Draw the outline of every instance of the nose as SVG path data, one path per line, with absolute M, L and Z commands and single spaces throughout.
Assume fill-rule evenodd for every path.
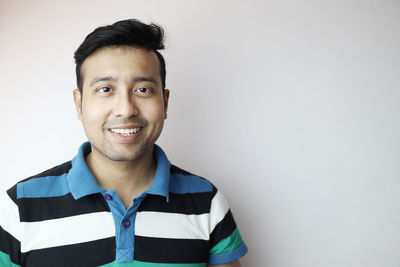
M 116 102 L 114 106 L 114 115 L 117 117 L 124 117 L 128 118 L 130 117 L 134 117 L 138 115 L 138 109 L 132 96 L 127 92 L 126 93 L 122 93 L 117 97 L 116 98 Z

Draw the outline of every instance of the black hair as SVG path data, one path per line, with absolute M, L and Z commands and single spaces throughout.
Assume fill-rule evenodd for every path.
M 160 63 L 160 75 L 162 83 L 162 88 L 164 91 L 166 83 L 165 84 L 166 74 L 165 61 L 162 55 L 157 51 L 164 49 L 164 30 L 159 26 L 155 24 L 145 24 L 135 19 L 124 20 L 119 21 L 111 25 L 96 28 L 95 30 L 88 35 L 76 51 L 74 55 L 76 66 L 76 70 L 77 86 L 82 93 L 83 80 L 82 78 L 81 67 L 85 59 L 97 50 L 104 47 L 111 46 L 129 46 L 139 48 L 143 48 L 151 50 L 156 54 Z

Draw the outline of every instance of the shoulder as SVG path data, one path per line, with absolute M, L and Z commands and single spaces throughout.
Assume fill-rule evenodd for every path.
M 32 197 L 49 196 L 61 193 L 55 191 L 65 191 L 66 183 L 66 177 L 69 171 L 72 167 L 71 160 L 61 164 L 29 177 L 22 180 L 9 189 L 7 190 L 7 194 L 16 202 L 18 198 Z
M 36 178 L 51 176 L 59 176 L 68 172 L 72 167 L 72 161 L 68 161 L 63 163 L 46 170 L 38 174 L 31 176 L 24 180 L 28 180 Z
M 217 188 L 207 179 L 178 167 L 174 165 L 171 165 L 170 172 L 170 191 L 174 193 L 186 194 L 187 193 L 211 193 L 215 194 L 217 192 Z

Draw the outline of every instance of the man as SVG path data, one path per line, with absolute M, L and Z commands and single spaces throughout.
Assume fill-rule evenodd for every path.
M 163 150 L 155 144 L 162 130 L 164 121 L 167 117 L 169 90 L 165 88 L 165 62 L 158 50 L 163 49 L 163 31 L 158 25 L 148 25 L 135 20 L 124 20 L 112 25 L 98 28 L 88 35 L 75 54 L 78 89 L 74 90 L 73 95 L 78 115 L 89 141 L 81 146 L 76 157 L 70 161 L 22 181 L 0 196 L 0 266 L 33 266 L 37 267 L 88 266 L 165 267 L 240 266 L 238 259 L 247 252 L 226 201 L 219 191 L 208 181 L 170 164 Z

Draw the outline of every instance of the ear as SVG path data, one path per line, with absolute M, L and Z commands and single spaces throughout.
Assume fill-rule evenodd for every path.
M 165 89 L 164 92 L 164 99 L 163 97 L 164 101 L 164 119 L 168 118 L 167 117 L 168 104 L 170 92 L 168 89 Z
M 74 89 L 73 92 L 73 97 L 75 105 L 75 107 L 77 111 L 78 115 L 78 119 L 81 120 L 82 120 L 82 95 L 79 89 Z

